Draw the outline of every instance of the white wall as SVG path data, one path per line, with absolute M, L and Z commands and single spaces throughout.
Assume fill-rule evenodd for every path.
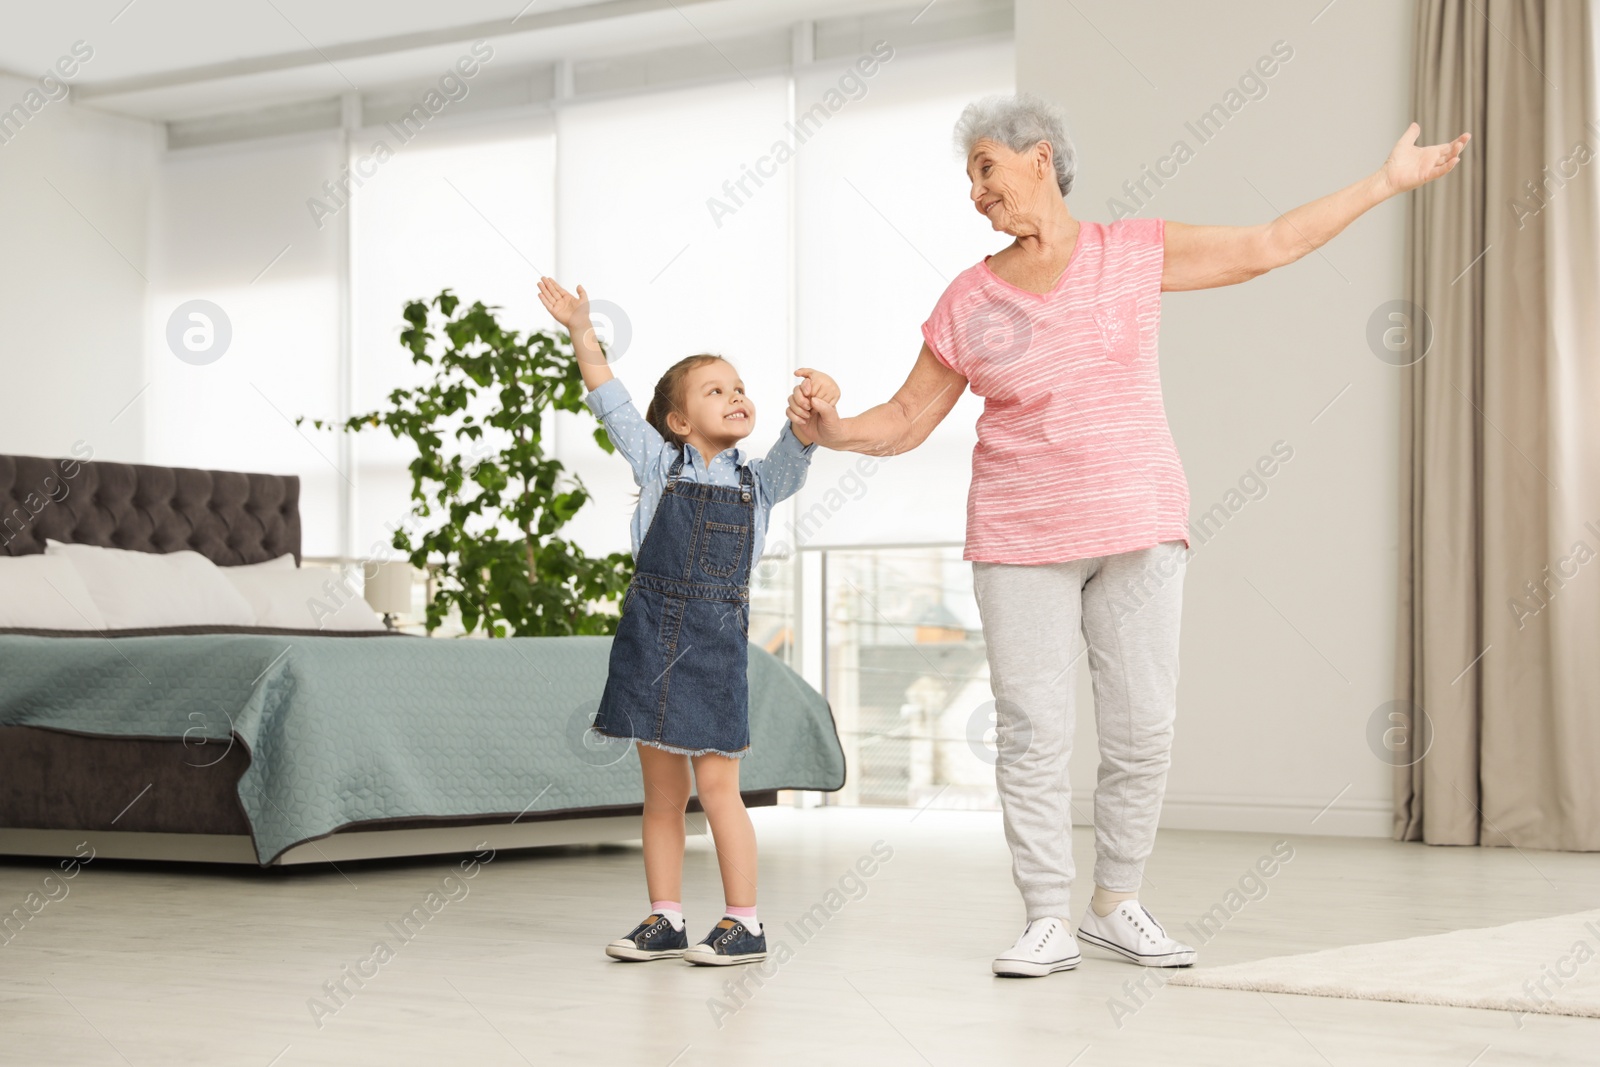
M 146 384 L 142 338 L 146 268 L 147 208 L 161 143 L 158 127 L 147 122 L 123 119 L 58 100 L 46 104 L 0 146 L 0 203 L 5 206 L 0 231 L 0 380 L 4 380 L 5 415 L 0 420 L 0 453 L 67 455 L 76 440 L 88 443 L 97 459 L 141 460 L 145 413 L 140 391 Z M 35 83 L 0 75 L 0 111 L 22 101 Z
M 1393 697 L 1397 511 L 1398 371 L 1375 358 L 1365 340 L 1368 318 L 1381 303 L 1402 296 L 1405 202 L 1397 198 L 1374 209 L 1318 254 L 1239 287 L 1164 296 L 1161 364 L 1170 421 L 1188 473 L 1194 519 L 1217 502 L 1280 440 L 1294 455 L 1206 544 L 1195 539 L 1186 589 L 1178 734 L 1163 824 L 1176 827 L 1374 834 L 1389 832 L 1390 769 L 1369 748 L 1366 729 L 1375 709 Z M 1110 220 L 1109 198 L 1183 139 L 1195 152 L 1136 214 L 1200 224 L 1252 225 L 1352 182 L 1378 168 L 1408 122 L 1412 6 L 1376 0 L 1292 3 L 1240 0 L 1224 5 L 1160 4 L 1159 27 L 1152 26 L 1149 7 L 1102 0 L 1017 0 L 1017 84 L 1063 105 L 1080 155 L 1080 176 L 1068 204 L 1080 219 Z M 1224 96 L 1280 40 L 1293 54 L 1204 144 L 1185 126 Z M 1093 733 L 1081 731 L 1072 774 L 1085 798 L 1094 773 Z M 1430 144 L 1460 131 L 1424 130 Z

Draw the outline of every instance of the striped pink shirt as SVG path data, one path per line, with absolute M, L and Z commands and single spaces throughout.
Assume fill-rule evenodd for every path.
M 1049 294 L 1033 294 L 998 278 L 984 261 L 964 271 L 947 287 L 921 331 L 930 349 L 986 400 L 973 455 L 965 559 L 1014 564 L 1041 564 L 1104 556 L 1188 539 L 1188 487 L 1162 405 L 1157 352 L 1163 260 L 1164 220 L 1129 218 L 1108 225 L 1082 221 L 1073 257 Z

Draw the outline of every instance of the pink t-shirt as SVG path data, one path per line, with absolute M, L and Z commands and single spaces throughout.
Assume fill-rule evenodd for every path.
M 1033 294 L 998 278 L 985 260 L 961 273 L 946 289 L 921 331 L 935 357 L 966 378 L 973 392 L 986 400 L 973 455 L 965 559 L 1014 564 L 1042 564 L 1103 556 L 1188 538 L 1188 487 L 1163 408 L 1157 353 L 1163 261 L 1164 219 L 1124 219 L 1108 225 L 1082 221 L 1073 257 L 1049 294 Z

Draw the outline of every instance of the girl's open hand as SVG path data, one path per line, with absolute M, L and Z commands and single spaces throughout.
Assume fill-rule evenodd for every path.
M 574 333 L 574 322 L 583 330 L 590 330 L 589 315 L 589 300 L 583 285 L 577 286 L 577 295 L 571 294 L 552 278 L 543 275 L 538 282 L 539 298 L 547 310 L 558 323 L 568 330 L 569 334 Z

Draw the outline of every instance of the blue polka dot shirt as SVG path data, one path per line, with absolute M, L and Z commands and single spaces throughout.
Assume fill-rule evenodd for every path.
M 613 378 L 586 395 L 585 403 L 604 426 L 611 441 L 630 464 L 641 495 L 631 523 L 632 550 L 635 558 L 663 495 L 672 463 L 679 454 L 679 447 L 666 442 L 638 411 L 621 379 Z M 795 494 L 803 486 L 816 445 L 801 445 L 786 418 L 778 438 L 764 459 L 751 458 L 747 451 L 737 447 L 720 452 L 707 467 L 698 449 L 688 446 L 680 477 L 698 483 L 738 488 L 738 467 L 749 465 L 755 485 L 752 561 L 760 559 L 773 505 Z

